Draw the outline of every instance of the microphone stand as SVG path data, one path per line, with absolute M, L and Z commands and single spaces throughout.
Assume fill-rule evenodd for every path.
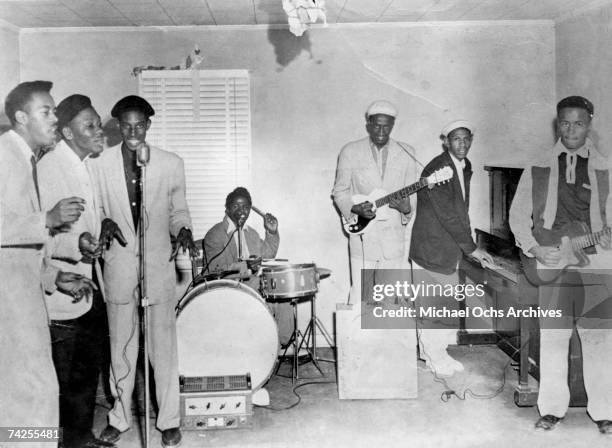
M 243 257 L 242 256 L 242 226 L 239 225 L 238 228 L 238 257 L 239 261 L 241 261 Z
M 146 281 L 146 235 L 145 224 L 146 220 L 145 216 L 146 210 L 146 163 L 142 163 L 140 169 L 140 178 L 141 198 L 139 224 L 139 247 L 140 261 L 139 277 L 140 305 L 143 311 L 143 321 L 142 325 L 144 337 L 144 366 L 145 388 L 144 396 L 145 416 L 145 448 L 149 448 L 150 420 L 149 367 L 149 301 L 147 296 Z

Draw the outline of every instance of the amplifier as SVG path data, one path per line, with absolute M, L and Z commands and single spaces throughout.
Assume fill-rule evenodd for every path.
M 208 376 L 192 377 L 180 376 L 181 422 L 181 428 L 187 430 L 222 429 L 229 429 L 250 427 L 253 419 L 253 404 L 251 400 L 251 374 L 244 375 Z

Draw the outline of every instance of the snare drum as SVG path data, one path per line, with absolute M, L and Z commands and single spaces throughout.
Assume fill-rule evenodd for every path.
M 262 268 L 261 275 L 261 288 L 264 298 L 279 299 L 303 297 L 315 294 L 318 290 L 318 278 L 315 264 L 285 264 L 276 266 L 269 266 Z
M 178 357 L 179 374 L 188 377 L 197 377 L 239 375 L 250 373 L 253 392 L 264 385 L 272 374 L 277 357 L 279 346 L 278 328 L 274 319 L 266 304 L 257 292 L 244 284 L 229 280 L 217 280 L 201 284 L 189 291 L 179 302 L 176 325 L 177 329 Z

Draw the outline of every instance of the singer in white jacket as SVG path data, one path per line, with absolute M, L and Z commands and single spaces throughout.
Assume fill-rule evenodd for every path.
M 147 296 L 149 300 L 149 348 L 154 372 L 158 405 L 157 427 L 162 433 L 162 445 L 175 446 L 180 443 L 181 435 L 178 428 L 180 423 L 175 310 L 175 272 L 174 259 L 180 247 L 191 250 L 192 255 L 198 253 L 192 238 L 190 216 L 186 202 L 184 167 L 182 159 L 176 155 L 146 144 L 146 134 L 151 124 L 149 117 L 155 114 L 147 100 L 137 96 L 129 96 L 120 100 L 112 109 L 111 115 L 118 120 L 123 142 L 118 145 L 105 150 L 93 166 L 98 190 L 100 209 L 103 220 L 100 242 L 104 247 L 111 246 L 104 253 L 104 280 L 109 321 L 111 356 L 110 386 L 116 401 L 109 415 L 109 425 L 101 432 L 100 439 L 114 443 L 131 425 L 131 401 L 135 378 L 139 333 L 138 293 L 140 212 L 139 176 L 142 171 L 138 165 L 146 164 L 145 188 L 146 192 L 146 249 L 145 260 Z M 176 238 L 176 247 L 172 248 L 171 235 Z

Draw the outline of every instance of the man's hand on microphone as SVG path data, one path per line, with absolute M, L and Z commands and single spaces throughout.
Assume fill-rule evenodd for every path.
M 185 251 L 189 251 L 190 257 L 195 258 L 199 256 L 199 251 L 193 239 L 191 230 L 187 228 L 183 227 L 180 231 L 176 239 L 176 243 L 169 260 L 170 261 L 174 260 L 178 254 L 179 249 L 181 248 Z
M 99 240 L 99 244 L 102 248 L 109 249 L 112 244 L 114 239 L 116 239 L 122 247 L 126 247 L 127 242 L 121 231 L 119 227 L 113 220 L 109 218 L 105 218 L 102 223 L 101 227 L 101 231 Z
M 71 197 L 60 200 L 51 210 L 46 213 L 46 227 L 52 230 L 66 231 L 69 227 L 70 224 L 77 221 L 84 210 L 84 206 L 85 200 L 78 197 Z

